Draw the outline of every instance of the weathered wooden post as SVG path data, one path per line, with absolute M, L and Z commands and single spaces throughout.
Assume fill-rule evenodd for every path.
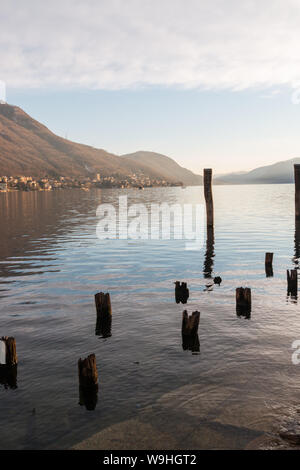
M 185 282 L 179 283 L 181 282 L 177 281 L 175 283 L 175 299 L 176 303 L 180 303 L 186 304 L 189 297 L 189 290 L 187 287 L 187 283 Z
M 246 318 L 250 318 L 251 310 L 251 290 L 252 289 L 248 288 L 238 287 L 240 288 L 236 288 L 236 311 L 238 316 L 242 315 L 246 317 Z
M 96 335 L 104 336 L 104 338 L 112 336 L 111 335 L 112 314 L 110 294 L 102 292 L 95 294 L 95 302 L 97 314 L 96 329 Z
M 85 405 L 88 410 L 92 410 L 95 409 L 97 401 L 98 383 L 98 375 L 96 363 L 96 358 L 95 354 L 90 354 L 87 358 L 78 360 L 79 389 L 79 405 Z
M 200 318 L 200 311 L 194 311 L 190 317 L 185 309 L 182 315 L 182 344 L 183 350 L 190 350 L 193 352 L 200 352 L 200 345 L 198 333 L 198 329 Z
M 273 265 L 272 267 L 273 259 L 273 253 L 271 253 L 267 252 L 265 255 L 265 267 L 266 277 L 272 277 L 273 275 Z
M 207 223 L 207 227 L 213 227 L 214 225 L 213 201 L 212 192 L 212 169 L 204 169 L 203 181 L 204 187 L 204 193 L 206 204 Z
M 14 338 L 5 336 L 0 339 L 0 383 L 4 385 L 5 389 L 9 387 L 14 389 L 17 388 L 17 362 L 18 362 L 16 350 L 16 342 Z
M 1 341 L 4 343 L 5 347 L 5 364 L 3 365 L 12 366 L 17 365 L 18 360 L 17 358 L 16 347 L 16 343 L 15 338 L 6 336 L 1 338 Z
M 182 316 L 182 333 L 185 335 L 193 335 L 197 333 L 200 319 L 200 312 L 198 311 L 193 312 L 191 316 L 189 316 L 187 310 L 184 310 Z
M 300 164 L 294 164 L 294 170 L 295 190 L 295 216 L 296 220 L 300 220 Z
M 297 269 L 292 269 L 294 270 L 287 270 L 287 287 L 288 295 L 294 296 L 297 297 L 298 286 L 298 282 Z

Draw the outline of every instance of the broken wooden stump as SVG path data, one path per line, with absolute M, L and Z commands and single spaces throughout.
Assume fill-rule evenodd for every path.
M 101 292 L 96 294 L 95 295 L 95 302 L 97 314 L 96 327 L 95 334 L 101 336 L 105 338 L 111 336 L 112 314 L 110 294 Z
M 273 277 L 273 265 L 272 267 L 273 259 L 273 253 L 267 252 L 265 255 L 265 267 L 266 277 Z
M 98 375 L 96 363 L 96 358 L 95 354 L 91 354 L 85 359 L 79 359 L 78 364 L 79 386 L 79 405 L 85 405 L 87 410 L 91 410 L 95 409 L 97 401 L 98 385 Z
M 200 345 L 198 333 L 198 329 L 200 318 L 200 312 L 194 311 L 190 317 L 185 309 L 182 315 L 182 344 L 183 350 L 190 350 L 193 352 L 200 352 Z
M 182 323 L 182 333 L 185 335 L 193 335 L 197 333 L 200 319 L 200 312 L 198 311 L 193 312 L 191 316 L 189 316 L 187 310 L 183 310 Z
M 265 265 L 272 265 L 273 261 L 273 253 L 267 252 L 265 255 Z
M 297 297 L 298 286 L 298 282 L 297 269 L 293 269 L 291 270 L 287 270 L 287 289 L 288 295 L 290 295 L 296 297 Z
M 87 358 L 83 359 L 79 359 L 78 364 L 79 384 L 84 388 L 92 388 L 98 385 L 98 375 L 96 363 L 96 358 L 95 354 L 90 354 Z
M 4 343 L 5 347 L 5 363 L 3 364 L 3 361 L 0 360 L 0 364 L 4 365 L 8 366 L 12 366 L 17 365 L 18 360 L 17 358 L 16 347 L 16 343 L 15 338 L 6 336 L 1 338 L 1 341 Z
M 251 290 L 252 289 L 248 288 L 238 287 L 240 288 L 236 288 L 236 312 L 238 316 L 245 316 L 246 318 L 250 318 L 251 312 Z
M 204 189 L 204 193 L 206 204 L 207 223 L 207 227 L 213 227 L 214 223 L 213 201 L 212 192 L 212 169 L 204 169 L 203 180 Z
M 189 290 L 187 287 L 187 283 L 185 282 L 179 283 L 181 282 L 177 281 L 175 283 L 175 297 L 176 303 L 180 303 L 186 304 L 189 297 Z
M 17 362 L 18 362 L 16 350 L 16 342 L 14 338 L 5 336 L 0 339 L 0 384 L 4 385 L 5 388 L 10 388 L 14 389 L 17 388 Z

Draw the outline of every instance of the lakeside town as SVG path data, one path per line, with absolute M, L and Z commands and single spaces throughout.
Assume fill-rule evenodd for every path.
M 136 188 L 140 189 L 156 187 L 182 186 L 182 182 L 172 183 L 163 179 L 155 178 L 151 178 L 142 174 L 132 174 L 125 177 L 122 175 L 101 176 L 98 172 L 94 177 L 85 176 L 81 177 L 68 177 L 64 176 L 54 177 L 46 177 L 38 178 L 30 176 L 0 176 L 0 192 L 17 191 L 50 191 L 60 189 L 80 189 L 88 191 L 92 188 Z

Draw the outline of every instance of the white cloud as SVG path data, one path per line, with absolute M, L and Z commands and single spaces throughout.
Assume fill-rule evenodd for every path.
M 241 89 L 253 87 L 265 88 L 283 85 L 294 87 L 300 81 L 300 2 L 296 0 L 95 0 L 52 0 L 51 4 L 40 0 L 0 0 L 0 79 L 6 82 L 8 87 L 71 87 L 116 89 L 158 85 L 191 88 Z

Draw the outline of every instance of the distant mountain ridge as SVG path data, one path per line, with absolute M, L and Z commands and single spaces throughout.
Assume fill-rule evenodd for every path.
M 0 103 L 0 175 L 13 176 L 17 175 L 32 176 L 70 176 L 74 177 L 89 176 L 99 173 L 104 176 L 115 174 L 125 177 L 133 173 L 141 173 L 151 178 L 164 179 L 168 182 L 181 182 L 186 185 L 201 183 L 201 177 L 182 167 L 168 157 L 148 152 L 142 152 L 140 159 L 133 155 L 121 156 L 115 155 L 104 150 L 73 142 L 56 135 L 45 126 L 32 118 L 18 107 Z M 153 166 L 151 160 L 146 161 L 144 154 L 148 154 L 149 158 L 153 158 Z
M 191 171 L 182 167 L 169 157 L 158 153 L 147 151 L 136 151 L 138 152 L 123 155 L 122 158 L 126 158 L 127 162 L 132 162 L 132 164 L 142 164 L 146 170 L 147 167 L 148 171 L 154 171 L 161 174 L 166 180 L 171 174 L 173 178 L 178 181 L 182 181 L 186 185 L 191 185 L 202 184 L 202 176 L 195 174 Z
M 185 185 L 197 185 L 202 184 L 202 176 L 198 175 L 176 163 L 173 159 L 159 153 L 142 151 L 119 156 L 106 151 L 70 141 L 56 135 L 45 126 L 32 118 L 18 107 L 0 103 L 0 176 L 15 176 L 19 175 L 39 177 L 44 176 L 65 176 L 78 177 L 95 175 L 99 173 L 104 176 L 118 175 L 125 177 L 133 173 L 139 174 L 173 183 L 181 182 Z M 300 164 L 300 158 L 295 158 L 270 165 L 257 168 L 248 172 L 233 173 L 214 177 L 214 184 L 255 184 L 290 183 L 294 182 L 294 164 Z
M 215 182 L 219 184 L 275 184 L 294 183 L 294 164 L 300 164 L 300 158 L 294 158 L 288 160 L 265 166 L 254 169 L 248 172 L 238 174 L 234 173 L 229 174 L 220 176 L 215 178 Z

